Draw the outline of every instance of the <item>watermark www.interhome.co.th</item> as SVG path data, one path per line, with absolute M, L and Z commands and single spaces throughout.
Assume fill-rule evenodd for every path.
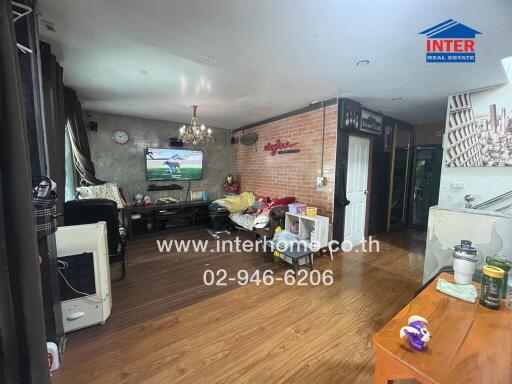
M 298 250 L 309 249 L 314 252 L 326 247 L 330 252 L 336 252 L 340 251 L 349 252 L 353 250 L 364 253 L 369 252 L 380 252 L 380 244 L 378 240 L 374 239 L 370 236 L 369 239 L 363 239 L 360 245 L 356 249 L 351 241 L 347 240 L 341 242 L 334 240 L 330 242 L 324 247 L 317 241 L 310 241 L 300 240 L 295 242 L 289 243 L 282 241 L 275 241 L 264 239 L 251 240 L 249 239 L 240 239 L 238 236 L 233 239 L 216 239 L 215 241 L 205 240 L 179 240 L 175 239 L 157 240 L 157 246 L 160 253 L 181 252 L 185 253 L 192 252 L 196 253 L 217 252 L 234 252 L 238 253 L 243 252 L 258 252 L 271 251 Z

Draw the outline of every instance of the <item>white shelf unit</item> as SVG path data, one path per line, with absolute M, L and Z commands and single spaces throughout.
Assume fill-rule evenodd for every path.
M 300 240 L 307 241 L 311 241 L 311 232 L 315 231 L 315 239 L 321 248 L 326 248 L 329 244 L 329 218 L 327 217 L 317 215 L 315 216 L 308 216 L 306 215 L 287 212 L 285 219 L 285 230 L 292 232 L 291 228 L 294 223 L 298 223 L 298 233 Z M 329 249 L 330 258 L 333 259 L 332 251 Z

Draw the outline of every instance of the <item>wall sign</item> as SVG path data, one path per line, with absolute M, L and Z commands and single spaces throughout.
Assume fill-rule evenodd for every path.
M 244 145 L 251 145 L 257 142 L 258 138 L 258 134 L 254 133 L 247 133 L 249 134 L 245 134 L 240 137 L 240 143 Z
M 300 149 L 294 148 L 296 149 L 288 149 L 295 146 L 299 143 L 291 143 L 288 141 L 282 141 L 278 138 L 275 142 L 275 143 L 270 143 L 270 142 L 265 145 L 264 150 L 271 153 L 270 154 L 271 156 L 275 156 L 277 154 L 285 154 L 296 153 L 300 152 Z
M 361 119 L 360 130 L 366 132 L 374 134 L 380 135 L 382 131 L 383 122 L 383 118 L 382 116 L 363 109 L 361 111 Z

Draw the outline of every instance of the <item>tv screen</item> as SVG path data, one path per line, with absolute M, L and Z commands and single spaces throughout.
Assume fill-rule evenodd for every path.
M 190 180 L 198 180 L 202 178 L 202 174 L 203 152 L 190 150 L 165 148 L 146 148 L 146 177 L 148 181 Z

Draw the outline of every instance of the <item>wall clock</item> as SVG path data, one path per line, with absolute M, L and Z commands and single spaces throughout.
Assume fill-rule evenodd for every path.
M 113 133 L 112 139 L 118 144 L 125 144 L 128 142 L 129 138 L 128 134 L 126 131 L 122 130 L 115 130 Z

